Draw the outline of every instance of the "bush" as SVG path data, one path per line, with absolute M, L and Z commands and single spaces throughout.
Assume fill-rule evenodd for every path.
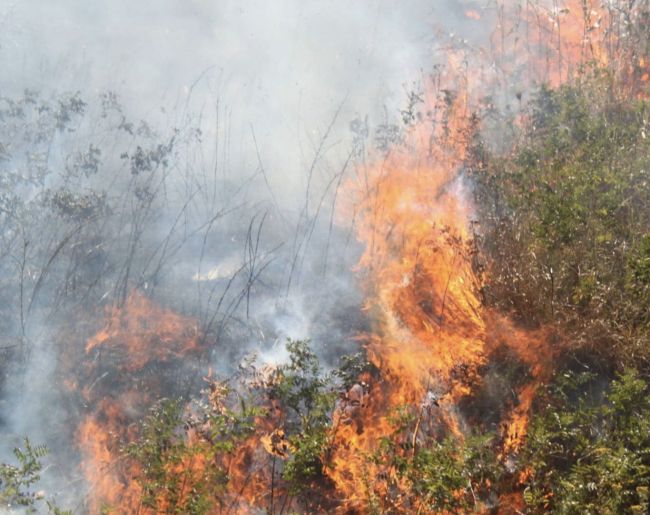
M 40 475 L 43 469 L 41 459 L 50 452 L 45 446 L 33 446 L 26 437 L 24 443 L 24 449 L 14 448 L 14 455 L 18 461 L 18 465 L 13 465 L 6 463 L 0 463 L 0 506 L 10 510 L 22 509 L 27 513 L 38 513 L 37 508 L 45 502 L 48 512 L 57 515 L 71 515 L 72 512 L 63 511 L 57 507 L 54 502 L 45 500 L 45 494 L 41 492 L 35 492 L 31 489 L 41 479 Z
M 524 500 L 534 512 L 583 513 L 621 513 L 626 512 L 647 513 L 650 487 L 650 399 L 646 382 L 635 370 L 629 370 L 611 383 L 602 403 L 589 396 L 585 384 L 595 379 L 592 374 L 565 374 L 557 384 L 546 392 L 544 411 L 532 422 L 526 445 L 520 457 L 523 470 Z
M 621 365 L 649 357 L 648 324 L 650 320 L 647 267 L 649 253 L 650 219 L 650 140 L 647 136 L 648 103 L 616 99 L 608 93 L 608 80 L 595 77 L 579 86 L 565 86 L 557 90 L 542 88 L 528 110 L 527 123 L 512 153 L 504 157 L 492 157 L 484 140 L 474 145 L 470 170 L 482 226 L 481 239 L 490 264 L 484 293 L 487 304 L 513 314 L 518 320 L 527 324 L 561 324 L 577 347 L 586 347 L 615 359 Z

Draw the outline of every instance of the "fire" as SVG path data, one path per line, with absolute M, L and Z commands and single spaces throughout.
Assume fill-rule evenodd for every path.
M 528 368 L 531 379 L 518 391 L 518 403 L 506 417 L 503 424 L 503 455 L 515 452 L 523 441 L 534 394 L 552 371 L 553 351 L 545 331 L 531 332 L 515 328 L 506 318 L 483 308 L 479 297 L 481 282 L 473 263 L 471 203 L 466 194 L 460 174 L 472 127 L 463 96 L 459 96 L 439 112 L 433 136 L 426 137 L 421 128 L 414 129 L 405 148 L 393 151 L 376 165 L 360 169 L 354 182 L 348 185 L 357 213 L 356 235 L 366 245 L 358 267 L 364 278 L 368 298 L 365 308 L 374 322 L 373 334 L 366 336 L 366 349 L 370 360 L 380 370 L 381 381 L 373 387 L 370 405 L 361 411 L 359 424 L 335 424 L 337 447 L 328 472 L 347 501 L 344 507 L 363 510 L 364 496 L 369 490 L 380 496 L 387 487 L 380 478 L 367 485 L 367 479 L 391 476 L 392 484 L 400 488 L 398 478 L 391 471 L 381 470 L 367 458 L 392 431 L 390 416 L 392 409 L 405 406 L 416 414 L 417 424 L 406 442 L 413 449 L 449 431 L 462 439 L 467 427 L 455 406 L 463 397 L 471 395 L 480 381 L 480 371 L 497 347 L 505 344 Z
M 464 156 L 462 146 L 448 149 L 438 143 L 434 146 L 420 134 L 416 134 L 418 148 L 405 154 L 395 151 L 379 167 L 361 170 L 362 188 L 356 191 L 365 197 L 357 205 L 362 210 L 356 233 L 368 245 L 359 263 L 360 269 L 368 271 L 371 292 L 365 308 L 373 314 L 377 324 L 376 335 L 382 335 L 381 342 L 372 339 L 368 346 L 369 358 L 390 377 L 399 382 L 411 377 L 410 384 L 401 385 L 393 400 L 412 403 L 424 394 L 432 376 L 446 380 L 455 364 L 459 362 L 477 364 L 482 361 L 484 327 L 479 313 L 480 303 L 475 293 L 475 279 L 466 256 L 469 212 L 461 197 L 462 186 L 455 175 Z M 453 146 L 455 138 L 461 138 L 468 127 L 452 125 L 442 129 L 449 132 L 448 141 Z M 453 106 L 450 119 L 463 107 L 461 98 Z
M 122 446 L 137 439 L 136 423 L 153 401 L 165 394 L 165 379 L 150 380 L 143 377 L 148 365 L 169 362 L 197 352 L 199 348 L 199 335 L 196 321 L 159 306 L 142 294 L 133 290 L 122 307 L 114 306 L 107 310 L 105 326 L 86 343 L 87 360 L 85 373 L 87 377 L 81 390 L 84 400 L 90 411 L 77 427 L 76 438 L 82 457 L 82 470 L 90 487 L 89 508 L 92 513 L 99 513 L 104 505 L 119 509 L 121 513 L 147 512 L 140 507 L 142 492 L 136 480 L 139 470 L 122 458 Z
M 135 510 L 140 503 L 142 493 L 140 487 L 133 479 L 137 472 L 132 470 L 124 470 L 118 459 L 119 453 L 118 447 L 120 438 L 124 437 L 125 428 L 128 424 L 121 407 L 114 401 L 103 399 L 96 408 L 96 415 L 87 416 L 81 423 L 77 430 L 77 440 L 83 455 L 82 470 L 91 488 L 90 495 L 89 508 L 92 513 L 99 513 L 104 505 L 125 507 L 130 505 Z
M 517 391 L 518 403 L 504 421 L 502 434 L 503 442 L 503 456 L 516 452 L 523 443 L 527 429 L 530 411 L 537 391 L 541 385 L 550 380 L 553 370 L 553 362 L 561 346 L 551 328 L 544 328 L 536 330 L 525 330 L 514 326 L 512 322 L 503 315 L 492 312 L 486 312 L 487 338 L 488 346 L 492 349 L 496 349 L 500 345 L 504 345 L 513 351 L 518 359 L 527 366 L 530 379 Z
M 367 296 L 365 309 L 372 324 L 372 333 L 363 336 L 368 358 L 380 372 L 380 379 L 370 386 L 369 402 L 364 390 L 355 397 L 357 403 L 347 416 L 335 415 L 331 428 L 336 447 L 322 460 L 344 503 L 342 508 L 363 511 L 367 491 L 382 492 L 388 476 L 398 489 L 402 486 L 393 471 L 380 470 L 368 457 L 392 431 L 391 411 L 402 406 L 414 413 L 417 422 L 412 434 L 404 436 L 411 451 L 448 432 L 462 438 L 469 429 L 457 405 L 480 387 L 482 367 L 489 363 L 499 346 L 506 346 L 527 369 L 527 376 L 516 392 L 517 400 L 502 417 L 501 456 L 510 456 L 522 445 L 536 392 L 551 376 L 556 349 L 551 329 L 526 330 L 515 326 L 507 317 L 486 309 L 479 298 L 483 278 L 477 267 L 472 203 L 462 174 L 470 142 L 479 122 L 472 113 L 503 77 L 517 79 L 524 75 L 523 84 L 546 82 L 555 87 L 572 79 L 580 66 L 615 67 L 621 85 L 640 94 L 650 69 L 642 55 L 613 65 L 617 57 L 626 56 L 626 47 L 612 31 L 617 21 L 607 6 L 578 0 L 567 0 L 559 8 L 530 3 L 516 13 L 504 6 L 491 42 L 497 69 L 487 73 L 481 66 L 469 66 L 467 56 L 449 50 L 447 71 L 433 81 L 423 99 L 423 119 L 406 130 L 403 142 L 364 166 L 343 187 L 349 199 L 342 216 L 349 220 L 354 212 L 356 236 L 365 248 L 356 267 Z M 141 374 L 151 374 L 150 364 L 171 364 L 203 351 L 196 321 L 159 306 L 135 290 L 122 306 L 107 310 L 105 326 L 85 343 L 88 380 L 66 380 L 70 391 L 79 388 L 90 410 L 77 429 L 76 437 L 83 457 L 82 469 L 91 488 L 89 510 L 96 514 L 105 503 L 124 513 L 147 513 L 141 506 L 142 490 L 135 479 L 140 471 L 121 459 L 120 447 L 137 438 L 136 423 L 150 404 L 165 393 L 165 380 L 140 381 Z M 227 511 L 247 513 L 271 505 L 285 493 L 276 483 L 276 463 L 293 453 L 282 432 L 281 413 L 272 405 L 269 416 L 256 419 L 256 431 L 219 464 L 228 472 Z M 196 453 L 174 465 L 173 473 L 188 475 L 187 489 L 179 493 L 181 498 L 216 465 L 205 448 L 200 428 L 191 428 L 184 436 Z M 215 409 L 221 404 L 219 385 L 210 381 Z M 483 12 L 469 10 L 464 15 L 479 21 Z
M 551 330 L 531 331 L 517 328 L 504 316 L 483 308 L 479 295 L 482 279 L 474 263 L 472 205 L 462 178 L 462 170 L 476 122 L 471 109 L 480 109 L 480 98 L 486 97 L 499 82 L 498 73 L 486 76 L 480 67 L 467 66 L 468 59 L 451 50 L 447 56 L 448 71 L 433 81 L 421 111 L 428 113 L 426 121 L 408 129 L 403 143 L 369 165 L 361 167 L 345 188 L 351 199 L 347 213 L 354 211 L 356 235 L 366 248 L 357 265 L 368 297 L 365 308 L 374 324 L 372 334 L 366 336 L 366 349 L 370 360 L 380 371 L 381 381 L 373 387 L 370 405 L 362 412 L 359 424 L 340 424 L 335 427 L 337 446 L 328 471 L 351 508 L 360 509 L 369 489 L 380 495 L 386 485 L 379 479 L 368 485 L 366 478 L 390 477 L 391 471 L 380 470 L 366 458 L 392 430 L 389 415 L 392 409 L 405 406 L 417 415 L 414 433 L 407 438 L 412 449 L 448 431 L 462 438 L 468 427 L 456 407 L 461 399 L 472 395 L 481 384 L 481 369 L 501 346 L 507 347 L 528 370 L 527 377 L 517 392 L 517 400 L 502 420 L 501 448 L 503 457 L 516 452 L 524 440 L 529 415 L 537 389 L 551 377 L 555 348 Z M 542 67 L 537 54 L 523 53 L 537 80 L 558 84 L 567 80 L 573 67 L 595 58 L 602 67 L 609 62 L 603 48 L 590 45 L 583 32 L 594 38 L 602 36 L 593 28 L 570 21 L 557 47 L 566 59 L 555 68 Z M 552 41 L 548 34 L 558 34 L 560 17 L 582 14 L 585 24 L 592 18 L 572 7 L 557 13 L 550 28 L 546 25 L 552 17 L 542 22 L 545 49 Z M 430 398 L 435 398 L 438 409 L 430 410 Z M 393 474 L 392 483 L 399 485 L 399 481 Z
M 641 96 L 648 71 L 644 57 L 630 55 L 630 34 L 623 33 L 620 15 L 603 3 L 568 0 L 561 3 L 527 2 L 525 7 L 498 6 L 498 28 L 493 32 L 491 54 L 495 60 L 495 69 L 487 72 L 484 63 L 447 49 L 447 71 L 430 87 L 422 111 L 428 113 L 425 121 L 406 131 L 405 142 L 367 166 L 361 166 L 354 180 L 345 185 L 351 200 L 345 218 L 354 212 L 356 235 L 366 248 L 358 265 L 367 294 L 366 310 L 374 323 L 372 334 L 366 336 L 366 348 L 370 359 L 381 372 L 381 383 L 376 387 L 361 423 L 336 426 L 338 447 L 332 462 L 330 475 L 353 506 L 364 488 L 362 478 L 379 474 L 361 457 L 377 448 L 379 439 L 391 433 L 387 413 L 397 406 L 421 406 L 433 391 L 439 399 L 440 413 L 437 422 L 462 438 L 464 422 L 453 407 L 463 396 L 472 395 L 474 381 L 480 382 L 480 369 L 499 345 L 506 345 L 528 369 L 529 380 L 517 391 L 518 403 L 503 420 L 503 456 L 516 451 L 524 439 L 530 411 L 537 389 L 550 378 L 556 345 L 549 330 L 528 331 L 517 328 L 503 316 L 483 309 L 478 294 L 482 282 L 472 266 L 472 207 L 460 176 L 475 121 L 470 114 L 498 87 L 512 91 L 513 80 L 526 88 L 542 83 L 555 87 L 575 79 L 583 66 L 612 70 L 616 86 Z M 418 423 L 411 445 L 427 437 L 425 429 Z M 633 9 L 629 14 L 635 19 L 643 14 Z M 477 19 L 472 11 L 465 16 Z
M 141 369 L 151 361 L 167 361 L 184 356 L 186 353 L 197 350 L 199 341 L 196 323 L 169 310 L 152 303 L 146 296 L 134 290 L 128 297 L 123 307 L 113 307 L 109 310 L 106 326 L 86 343 L 86 354 L 94 350 L 119 353 L 129 360 L 123 364 L 126 370 L 133 372 Z
M 336 428 L 338 445 L 332 464 L 330 475 L 353 507 L 360 500 L 359 494 L 367 490 L 362 479 L 381 475 L 363 457 L 377 448 L 379 440 L 392 432 L 389 417 L 392 408 L 403 406 L 422 406 L 432 394 L 439 398 L 440 413 L 438 423 L 461 435 L 463 422 L 455 415 L 454 402 L 471 391 L 464 374 L 457 373 L 462 367 L 472 372 L 485 362 L 485 325 L 478 296 L 478 281 L 472 267 L 470 239 L 471 211 L 459 174 L 465 157 L 472 119 L 468 114 L 467 95 L 442 91 L 431 103 L 433 135 L 420 125 L 412 129 L 403 148 L 396 148 L 374 165 L 361 168 L 353 181 L 347 185 L 357 217 L 356 234 L 366 247 L 357 267 L 364 277 L 368 298 L 365 308 L 376 325 L 368 338 L 366 348 L 370 360 L 381 372 L 382 381 L 373 391 L 371 404 L 362 416 L 361 426 L 345 425 Z M 425 424 L 421 424 L 412 437 L 412 446 L 427 438 Z
M 104 506 L 124 514 L 135 513 L 144 514 L 161 512 L 184 505 L 197 489 L 217 489 L 226 477 L 220 507 L 236 513 L 251 513 L 268 504 L 268 493 L 272 480 L 274 456 L 263 445 L 280 423 L 271 416 L 261 415 L 254 420 L 255 431 L 229 452 L 215 453 L 210 420 L 192 418 L 192 402 L 184 407 L 187 427 L 176 436 L 185 442 L 188 452 L 177 461 L 171 460 L 165 464 L 165 473 L 182 479 L 178 490 L 173 492 L 175 506 L 170 508 L 167 493 L 163 489 L 144 505 L 145 494 L 137 479 L 143 474 L 137 462 L 128 458 L 124 452 L 125 446 L 139 440 L 138 428 L 149 407 L 160 398 L 174 393 L 178 387 L 166 374 L 184 360 L 203 351 L 197 321 L 158 305 L 141 293 L 133 290 L 122 307 L 112 307 L 107 310 L 105 324 L 86 344 L 86 379 L 81 381 L 81 394 L 89 411 L 77 427 L 76 438 L 82 457 L 82 470 L 89 486 L 88 508 L 91 513 L 100 513 Z M 212 378 L 210 372 L 207 377 L 206 401 L 212 413 L 222 415 L 228 421 L 228 387 Z M 277 486 L 275 493 L 278 499 L 284 492 Z M 279 410 L 268 409 L 277 419 Z M 218 509 L 216 497 L 214 510 Z
M 536 1 L 520 6 L 505 2 L 499 6 L 498 24 L 491 37 L 492 54 L 503 77 L 511 84 L 517 80 L 524 89 L 544 82 L 554 88 L 577 79 L 584 68 L 605 69 L 613 76 L 615 87 L 630 95 L 643 97 L 647 96 L 647 88 L 642 84 L 649 71 L 644 56 L 637 55 L 641 46 L 632 27 L 636 24 L 641 27 L 647 24 L 647 15 L 641 5 L 631 5 L 624 9 L 618 9 L 609 3 L 599 0 L 564 0 L 560 2 Z

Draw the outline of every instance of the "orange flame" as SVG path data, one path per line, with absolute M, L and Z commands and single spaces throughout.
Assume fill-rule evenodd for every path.
M 504 2 L 498 8 L 498 25 L 491 38 L 492 50 L 496 65 L 510 84 L 517 80 L 524 89 L 543 82 L 554 88 L 577 79 L 585 67 L 607 70 L 615 80 L 615 87 L 632 96 L 647 97 L 647 88 L 643 85 L 644 77 L 649 71 L 643 55 L 638 55 L 639 51 L 646 51 L 645 45 L 639 43 L 633 29 L 635 25 L 642 30 L 647 23 L 647 15 L 640 4 L 632 5 L 619 9 L 601 0 L 568 0 L 550 2 L 541 0 L 536 2 L 527 2 L 523 7 Z
M 139 506 L 142 492 L 138 484 L 132 479 L 138 472 L 133 470 L 125 470 L 119 460 L 119 440 L 124 437 L 125 429 L 129 425 L 124 416 L 123 409 L 117 402 L 105 398 L 96 405 L 96 414 L 85 417 L 77 429 L 77 440 L 83 455 L 82 470 L 91 488 L 89 504 L 90 513 L 99 513 L 104 505 L 126 507 L 131 507 L 134 511 Z
M 136 422 L 145 412 L 151 401 L 148 390 L 156 389 L 156 381 L 151 381 L 143 388 L 137 374 L 152 362 L 166 362 L 199 350 L 199 340 L 196 322 L 157 305 L 141 293 L 133 290 L 122 307 L 113 307 L 108 310 L 105 326 L 86 343 L 86 354 L 98 353 L 87 365 L 88 382 L 82 389 L 82 394 L 90 410 L 78 427 L 76 437 L 83 458 L 82 469 L 90 487 L 89 508 L 92 513 L 98 513 L 104 505 L 119 509 L 121 513 L 147 513 L 140 505 L 142 492 L 136 480 L 139 470 L 121 458 L 121 446 L 136 439 Z M 165 392 L 153 392 L 160 398 Z
M 489 81 L 480 67 L 470 67 L 462 54 L 449 51 L 447 72 L 437 77 L 421 111 L 428 113 L 425 121 L 407 130 L 404 143 L 370 165 L 360 167 L 354 179 L 344 186 L 351 198 L 345 217 L 353 210 L 357 237 L 366 246 L 358 264 L 368 295 L 366 309 L 374 322 L 373 334 L 366 337 L 368 357 L 381 372 L 381 381 L 372 393 L 371 403 L 362 415 L 360 424 L 346 424 L 335 427 L 337 445 L 328 472 L 351 508 L 363 510 L 364 497 L 370 489 L 379 494 L 385 486 L 379 479 L 369 486 L 367 478 L 383 478 L 392 471 L 381 471 L 366 458 L 392 430 L 389 418 L 390 409 L 405 405 L 417 412 L 417 422 L 409 443 L 414 448 L 439 434 L 441 427 L 463 438 L 465 423 L 455 407 L 460 399 L 471 394 L 483 366 L 497 346 L 506 345 L 528 367 L 530 380 L 520 387 L 517 404 L 505 418 L 503 425 L 503 455 L 516 451 L 523 441 L 535 392 L 550 376 L 554 353 L 546 331 L 531 332 L 515 328 L 504 316 L 484 310 L 479 297 L 481 282 L 473 266 L 471 201 L 465 191 L 461 174 L 476 121 L 470 112 L 498 81 L 496 75 Z M 432 395 L 440 409 L 423 424 L 423 407 Z M 562 73 L 550 79 L 564 80 Z
M 128 297 L 123 307 L 112 307 L 109 311 L 106 326 L 87 342 L 86 351 L 88 353 L 95 349 L 106 348 L 108 352 L 120 352 L 129 361 L 124 363 L 125 369 L 132 372 L 141 369 L 151 361 L 166 361 L 184 356 L 188 352 L 197 350 L 199 342 L 197 324 L 191 320 L 153 303 L 145 296 L 134 290 Z
M 359 263 L 359 270 L 364 273 L 368 297 L 366 308 L 376 324 L 366 346 L 369 358 L 381 371 L 382 381 L 378 391 L 372 391 L 372 403 L 364 416 L 360 429 L 348 424 L 337 428 L 338 447 L 332 461 L 330 474 L 351 505 L 361 504 L 365 478 L 379 475 L 364 458 L 367 453 L 377 449 L 380 439 L 391 434 L 390 407 L 422 405 L 434 391 L 440 396 L 441 423 L 460 435 L 462 423 L 455 414 L 453 402 L 469 392 L 469 386 L 454 373 L 461 366 L 474 371 L 485 361 L 485 325 L 477 292 L 478 281 L 472 269 L 470 246 L 470 210 L 459 175 L 472 127 L 465 93 L 453 95 L 448 91 L 441 91 L 439 96 L 429 100 L 433 135 L 420 125 L 413 127 L 403 148 L 394 149 L 375 165 L 360 168 L 355 179 L 347 185 L 357 217 L 356 233 L 366 247 Z M 422 435 L 415 432 L 412 443 L 416 445 Z
M 445 430 L 462 437 L 467 427 L 457 408 L 458 400 L 473 393 L 476 379 L 498 345 L 506 345 L 528 369 L 528 378 L 517 391 L 518 403 L 503 418 L 502 455 L 517 451 L 525 436 L 529 414 L 536 391 L 549 378 L 554 357 L 553 342 L 548 330 L 528 331 L 515 327 L 506 317 L 483 308 L 479 294 L 481 282 L 474 268 L 472 207 L 460 175 L 476 122 L 470 112 L 499 80 L 521 80 L 524 87 L 545 81 L 554 87 L 574 78 L 578 69 L 590 63 L 614 70 L 622 87 L 642 96 L 650 71 L 647 58 L 631 54 L 614 29 L 618 21 L 604 4 L 580 0 L 567 0 L 559 7 L 545 7 L 543 3 L 527 2 L 523 11 L 500 6 L 498 27 L 491 39 L 495 70 L 483 62 L 470 67 L 467 56 L 449 50 L 447 72 L 438 77 L 424 99 L 423 121 L 408 129 L 402 144 L 357 170 L 356 176 L 343 186 L 351 201 L 344 209 L 345 219 L 356 219 L 356 235 L 366 248 L 357 266 L 367 293 L 365 308 L 373 323 L 372 334 L 364 336 L 368 357 L 382 374 L 356 424 L 334 422 L 335 450 L 326 458 L 327 472 L 346 503 L 343 509 L 362 510 L 367 490 L 382 491 L 386 474 L 401 488 L 398 478 L 366 459 L 391 432 L 390 409 L 406 405 L 417 413 L 418 422 L 409 440 L 413 449 Z M 149 402 L 149 395 L 136 387 L 132 379 L 152 362 L 173 362 L 201 349 L 196 322 L 156 305 L 140 293 L 133 292 L 122 307 L 108 310 L 106 326 L 86 342 L 86 353 L 98 357 L 90 364 L 92 380 L 81 391 L 92 409 L 77 429 L 77 437 L 84 460 L 82 468 L 92 488 L 90 510 L 97 513 L 105 502 L 125 513 L 142 512 L 136 471 L 119 460 L 119 446 L 136 438 L 134 422 Z M 269 489 L 275 478 L 274 462 L 292 451 L 282 441 L 279 422 L 267 417 L 257 420 L 258 431 L 236 448 L 228 463 L 228 511 L 251 512 L 269 504 Z M 199 451 L 195 459 L 176 464 L 178 471 L 199 478 L 211 465 Z M 116 371 L 110 371 L 111 393 L 102 392 L 100 363 L 107 353 Z M 437 406 L 423 423 L 425 404 L 434 397 Z M 469 19 L 481 20 L 482 14 L 471 10 L 465 13 Z M 200 439 L 189 431 L 187 437 L 199 447 Z M 511 500 L 514 507 L 522 501 L 515 495 Z M 69 381 L 68 388 L 76 389 L 76 381 Z

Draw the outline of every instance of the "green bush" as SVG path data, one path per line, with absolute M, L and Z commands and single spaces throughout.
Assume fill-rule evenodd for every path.
M 650 297 L 648 293 L 648 265 L 650 229 L 650 170 L 649 106 L 647 102 L 618 99 L 609 93 L 607 78 L 595 76 L 578 86 L 565 86 L 555 90 L 541 88 L 528 110 L 524 126 L 512 152 L 505 156 L 492 156 L 484 140 L 476 139 L 469 168 L 481 223 L 480 237 L 489 266 L 484 294 L 487 303 L 509 313 L 525 324 L 560 324 L 576 346 L 586 347 L 615 359 L 621 365 L 649 357 L 648 324 L 650 320 Z
M 636 371 L 630 369 L 611 383 L 602 401 L 589 396 L 584 385 L 595 380 L 593 375 L 578 375 L 567 373 L 551 388 L 546 391 L 544 408 L 531 425 L 526 444 L 519 459 L 524 473 L 524 499 L 533 512 L 584 513 L 648 513 L 648 495 L 650 484 L 650 399 L 647 384 Z
M 46 446 L 33 446 L 28 438 L 24 438 L 24 449 L 14 448 L 14 455 L 18 461 L 18 466 L 6 463 L 0 463 L 0 506 L 8 510 L 23 510 L 27 513 L 35 513 L 39 512 L 38 508 L 44 503 L 49 513 L 56 515 L 71 515 L 72 512 L 63 511 L 52 501 L 45 500 L 45 495 L 41 492 L 34 492 L 33 487 L 40 481 L 43 468 L 41 459 L 50 453 Z

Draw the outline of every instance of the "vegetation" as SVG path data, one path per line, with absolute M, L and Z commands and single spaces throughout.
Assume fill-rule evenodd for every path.
M 279 366 L 272 374 L 268 392 L 269 398 L 278 402 L 281 409 L 285 410 L 284 422 L 281 429 L 287 440 L 289 449 L 288 458 L 283 468 L 282 477 L 286 481 L 291 494 L 298 494 L 309 491 L 315 481 L 324 479 L 323 470 L 323 461 L 330 437 L 329 428 L 336 395 L 332 376 L 323 374 L 317 359 L 305 341 L 287 341 L 287 349 L 291 355 L 288 364 Z
M 22 509 L 27 513 L 38 513 L 44 506 L 49 513 L 56 515 L 64 515 L 73 513 L 60 510 L 53 501 L 46 500 L 44 495 L 41 491 L 34 492 L 33 487 L 39 481 L 43 467 L 41 459 L 47 455 L 49 451 L 45 446 L 33 446 L 26 437 L 24 443 L 24 449 L 14 448 L 14 454 L 18 462 L 17 466 L 5 463 L 0 464 L 0 505 L 5 509 Z
M 208 379 L 209 385 L 200 398 L 189 405 L 181 399 L 165 399 L 156 404 L 140 425 L 138 440 L 126 446 L 124 454 L 141 488 L 141 506 L 154 512 L 177 513 L 212 513 L 216 509 L 235 509 L 241 497 L 246 497 L 246 481 L 235 499 L 226 495 L 226 488 L 231 480 L 247 474 L 246 467 L 260 439 L 273 463 L 270 477 L 259 476 L 267 484 L 263 494 L 275 495 L 272 490 L 294 496 L 313 495 L 314 483 L 324 481 L 323 463 L 330 436 L 329 429 L 335 398 L 333 376 L 324 374 L 316 357 L 305 342 L 288 340 L 289 361 L 269 372 L 256 370 L 252 364 L 230 383 Z M 304 503 L 316 506 L 321 501 L 311 498 Z
M 530 429 L 527 444 L 520 458 L 524 471 L 524 498 L 528 506 L 536 512 L 585 513 L 647 513 L 649 508 L 650 470 L 650 400 L 647 382 L 633 369 L 629 369 L 610 383 L 605 392 L 599 391 L 598 384 L 594 384 L 596 377 L 593 373 L 565 373 L 551 386 L 539 400 L 544 406 Z
M 499 508 L 513 492 L 522 494 L 519 508 L 532 512 L 591 513 L 647 512 L 650 500 L 650 398 L 648 394 L 650 315 L 650 132 L 648 102 L 623 100 L 609 93 L 609 76 L 596 74 L 579 85 L 540 89 L 527 111 L 527 119 L 509 155 L 492 154 L 489 143 L 477 134 L 468 167 L 481 223 L 478 248 L 489 268 L 482 294 L 486 305 L 507 313 L 528 326 L 554 326 L 566 335 L 555 376 L 537 395 L 527 438 L 516 457 L 501 455 L 499 435 L 479 432 L 461 438 L 449 435 L 416 442 L 418 411 L 409 406 L 400 407 L 391 418 L 393 433 L 381 438 L 376 452 L 366 457 L 367 463 L 384 472 L 363 493 L 364 509 L 378 513 L 403 510 L 461 512 Z M 288 361 L 266 372 L 248 367 L 234 381 L 222 382 L 211 379 L 202 394 L 191 402 L 181 399 L 159 401 L 140 425 L 138 439 L 123 450 L 140 488 L 142 507 L 160 513 L 204 513 L 232 509 L 246 496 L 244 486 L 233 500 L 230 486 L 253 453 L 249 442 L 263 442 L 269 463 L 256 479 L 266 485 L 256 502 L 278 512 L 290 497 L 292 504 L 308 511 L 327 511 L 336 505 L 326 470 L 335 443 L 331 423 L 339 392 L 345 391 L 373 370 L 360 355 L 344 357 L 339 368 L 326 373 L 306 341 L 287 341 Z M 14 451 L 20 465 L 2 465 L 0 481 L 2 503 L 35 511 L 43 496 L 31 490 L 38 480 L 45 449 L 25 442 L 25 450 Z M 50 198 L 50 203 L 70 218 L 85 210 L 102 209 L 103 197 L 76 198 L 61 191 Z M 167 146 L 145 154 L 140 148 L 132 160 L 134 176 L 165 164 Z M 91 148 L 80 170 L 92 175 L 99 153 Z
M 286 341 L 287 360 L 271 368 L 258 368 L 250 361 L 229 379 L 206 377 L 203 390 L 190 384 L 184 397 L 156 399 L 144 418 L 131 426 L 118 456 L 144 513 L 233 513 L 250 504 L 273 513 L 322 513 L 345 509 L 349 501 L 362 513 L 457 513 L 517 510 L 526 513 L 648 513 L 650 509 L 650 131 L 650 101 L 637 89 L 621 88 L 612 72 L 589 66 L 574 81 L 558 87 L 541 86 L 523 109 L 506 153 L 503 140 L 494 145 L 476 114 L 473 119 L 476 130 L 464 170 L 473 193 L 477 222 L 471 248 L 477 273 L 484 275 L 480 294 L 486 310 L 507 315 L 525 329 L 550 328 L 556 335 L 553 374 L 543 375 L 509 355 L 493 374 L 498 377 L 498 393 L 513 392 L 500 406 L 517 407 L 517 390 L 525 379 L 540 379 L 522 446 L 506 451 L 504 434 L 475 407 L 495 392 L 473 390 L 475 377 L 460 364 L 456 373 L 470 400 L 453 408 L 476 425 L 453 430 L 422 431 L 423 412 L 441 427 L 448 428 L 436 399 L 426 406 L 411 404 L 392 408 L 388 433 L 377 438 L 375 450 L 361 457 L 365 486 L 352 500 L 339 498 L 329 471 L 338 445 L 336 423 L 352 389 L 365 393 L 365 379 L 382 379 L 363 353 L 342 357 L 339 368 L 325 368 L 307 341 Z M 88 106 L 76 93 L 47 101 L 27 91 L 22 99 L 0 99 L 0 166 L 7 166 L 0 180 L 0 303 L 13 313 L 0 317 L 0 332 L 9 336 L 0 349 L 10 354 L 25 351 L 37 313 L 54 318 L 60 307 L 69 313 L 86 303 L 100 305 L 111 290 L 118 305 L 126 299 L 129 288 L 162 289 L 162 274 L 187 241 L 191 255 L 200 247 L 199 271 L 213 225 L 230 207 L 218 212 L 216 188 L 210 197 L 207 174 L 178 199 L 172 228 L 162 231 L 158 221 L 169 209 L 166 178 L 175 165 L 178 148 L 200 139 L 199 134 L 174 130 L 164 138 L 125 119 L 114 95 L 103 96 L 104 131 L 118 133 L 119 162 L 94 141 L 63 152 L 58 180 L 50 168 L 48 149 L 82 126 Z M 231 277 L 204 287 L 197 281 L 199 326 L 189 337 L 198 355 L 209 338 L 222 337 L 227 319 L 248 316 L 252 286 L 273 259 L 257 252 L 266 213 L 248 224 L 244 263 Z M 3 508 L 64 513 L 38 489 L 47 449 L 24 440 L 24 449 L 14 449 L 17 464 L 0 463 L 0 503 Z M 395 126 L 384 125 L 377 132 L 377 146 L 386 156 L 401 135 Z M 103 377 L 126 376 L 125 369 L 104 371 L 79 396 L 101 391 Z M 412 128 L 419 119 L 414 110 L 423 100 L 414 93 L 401 117 Z M 103 171 L 115 166 L 121 195 L 111 195 Z M 51 218 L 57 221 L 45 244 L 38 244 Z M 141 385 L 154 368 L 133 371 Z M 181 391 L 177 383 L 160 381 L 160 390 Z M 360 122 L 351 127 L 358 138 L 369 132 Z M 180 276 L 167 284 L 167 295 L 186 279 Z M 453 103 L 454 92 L 445 91 L 448 107 Z M 201 212 L 204 218 L 191 220 L 191 212 Z M 291 259 L 303 260 L 299 250 Z
M 408 508 L 414 511 L 455 512 L 465 512 L 493 503 L 497 485 L 503 469 L 496 456 L 494 435 L 471 435 L 464 439 L 450 435 L 440 440 L 434 440 L 419 446 L 407 443 L 414 430 L 417 417 L 406 406 L 398 409 L 391 419 L 394 429 L 393 433 L 382 438 L 378 450 L 370 459 L 384 470 L 394 471 L 394 475 L 386 477 L 385 494 L 380 500 L 375 490 L 369 497 L 367 504 L 377 513 Z M 389 494 L 400 490 L 399 497 Z M 401 483 L 401 489 L 394 488 L 397 483 Z M 404 506 L 404 492 L 408 501 Z
M 611 85 L 607 76 L 597 76 L 587 83 L 563 86 L 555 91 L 542 87 L 528 110 L 529 121 L 511 155 L 492 157 L 481 142 L 474 147 L 474 165 L 471 170 L 482 228 L 482 243 L 490 262 L 489 281 L 483 293 L 487 303 L 509 313 L 525 324 L 560 324 L 575 346 L 606 354 L 621 366 L 649 358 L 650 285 L 647 272 L 650 255 L 650 213 L 646 208 L 650 201 L 650 146 L 647 102 L 615 98 L 609 93 Z
M 184 414 L 184 403 L 180 400 L 163 400 L 153 407 L 141 425 L 139 439 L 127 447 L 126 456 L 133 460 L 137 471 L 136 478 L 142 489 L 142 506 L 157 512 L 182 513 L 207 513 L 213 505 L 213 499 L 222 495 L 228 480 L 225 456 L 233 453 L 237 445 L 254 431 L 254 418 L 260 411 L 241 400 L 236 411 L 226 407 L 225 401 L 232 393 L 225 384 L 211 383 L 210 389 L 205 392 L 206 397 L 190 415 Z M 184 432 L 188 426 L 194 432 L 189 436 Z

